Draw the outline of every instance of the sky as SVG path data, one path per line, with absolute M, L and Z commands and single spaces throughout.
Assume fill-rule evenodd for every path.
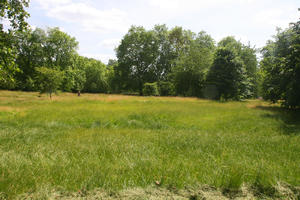
M 131 25 L 142 26 L 150 30 L 155 24 L 166 24 L 170 29 L 176 26 L 179 26 L 197 33 L 201 31 L 205 31 L 213 37 L 216 42 L 227 36 L 233 36 L 238 40 L 245 44 L 249 43 L 257 48 L 264 46 L 267 40 L 271 39 L 276 32 L 276 27 L 287 28 L 290 22 L 295 22 L 299 19 L 300 13 L 298 9 L 300 6 L 300 0 L 31 0 L 29 9 L 27 9 L 31 16 L 27 20 L 33 28 L 37 27 L 45 29 L 48 27 L 58 27 L 63 31 L 76 38 L 79 43 L 79 47 L 78 51 L 80 55 L 98 59 L 105 63 L 110 59 L 116 59 L 114 50 L 118 45 L 122 38 L 127 32 Z

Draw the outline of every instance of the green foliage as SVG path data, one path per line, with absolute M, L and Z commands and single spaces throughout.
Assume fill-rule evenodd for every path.
M 1 19 L 4 18 L 8 19 L 10 22 L 10 30 L 23 30 L 25 27 L 26 29 L 27 24 L 25 20 L 29 15 L 24 8 L 29 6 L 29 0 L 1 0 L 0 5 L 0 17 Z M 1 24 L 0 26 L 0 30 L 2 33 L 3 28 L 3 24 Z
M 245 84 L 246 88 L 245 89 L 244 97 L 247 98 L 257 98 L 258 96 L 258 63 L 256 55 L 257 50 L 251 47 L 249 46 L 251 45 L 245 46 L 243 44 L 242 50 L 240 56 L 243 61 L 245 68 L 246 77 Z
M 64 76 L 60 89 L 64 90 L 62 91 L 66 91 L 70 92 L 73 91 L 80 92 L 84 87 L 85 81 L 86 83 L 86 78 L 85 71 L 79 69 L 75 69 L 69 68 L 68 69 L 64 71 Z
M 77 69 L 75 70 L 73 70 L 74 84 L 74 85 L 73 89 L 80 92 L 82 90 L 83 90 L 85 82 L 86 82 L 86 75 L 84 71 Z
M 236 41 L 234 37 L 230 36 L 226 37 L 219 42 L 218 46 L 221 47 L 225 47 L 234 51 L 237 58 L 241 61 L 243 65 L 241 71 L 243 71 L 243 78 L 241 79 L 239 93 L 237 99 L 245 99 L 250 98 L 257 97 L 257 84 L 258 86 L 257 79 L 257 71 L 258 65 L 256 55 L 256 49 L 252 48 L 249 43 L 247 46 L 243 44 L 239 41 Z
M 62 81 L 61 86 L 60 88 L 64 91 L 69 92 L 71 92 L 74 87 L 75 87 L 74 72 L 72 69 L 72 68 L 69 67 L 68 69 L 64 70 L 64 76 Z
M 215 48 L 213 39 L 209 35 L 204 32 L 200 32 L 196 38 L 192 40 L 187 51 L 184 54 L 180 55 L 173 70 L 172 77 L 173 75 L 173 80 L 177 94 L 185 96 L 195 96 L 199 97 L 202 96 L 202 91 L 205 81 L 206 74 L 212 63 L 213 59 L 213 53 Z
M 114 84 L 116 91 L 130 91 L 142 93 L 141 90 L 144 83 L 151 82 L 171 82 L 175 88 L 176 95 L 203 97 L 212 92 L 208 91 L 210 83 L 206 82 L 207 74 L 213 63 L 215 48 L 214 40 L 206 33 L 202 31 L 198 35 L 188 30 L 184 30 L 180 27 L 176 27 L 170 30 L 167 29 L 165 25 L 160 26 L 156 26 L 151 30 L 147 31 L 142 27 L 132 27 L 124 37 L 120 45 L 116 50 L 118 62 L 114 67 L 114 78 L 109 82 Z M 229 87 L 233 87 L 237 84 L 235 89 L 229 88 L 230 91 L 237 90 L 231 95 L 223 94 L 217 95 L 217 99 L 225 95 L 224 99 L 243 99 L 257 96 L 257 71 L 256 50 L 248 45 L 247 47 L 232 37 L 228 37 L 219 42 L 219 46 L 229 49 L 233 52 L 236 58 L 234 63 L 239 66 L 236 72 L 241 75 L 236 75 L 237 79 L 232 82 Z M 231 76 L 227 81 L 226 85 L 231 81 Z M 210 78 L 214 77 L 211 72 Z
M 21 70 L 18 67 L 15 62 L 16 54 L 16 49 L 13 44 L 12 38 L 9 34 L 2 32 L 4 33 L 0 33 L 0 88 L 5 89 L 12 89 L 14 88 L 16 83 L 14 75 L 17 72 Z
M 59 66 L 61 70 L 65 70 L 70 66 L 72 65 L 72 59 L 75 54 L 78 47 L 78 43 L 74 37 L 72 37 L 65 33 L 59 30 L 59 28 L 49 28 L 47 31 L 47 39 L 43 42 L 45 42 L 45 46 L 44 46 L 46 65 L 50 67 Z
M 16 72 L 20 71 L 18 65 L 16 65 L 15 60 L 17 56 L 17 49 L 15 43 L 16 38 L 15 35 L 15 31 L 21 31 L 27 28 L 27 24 L 25 20 L 29 15 L 25 10 L 25 7 L 28 7 L 29 1 L 25 0 L 1 0 L 0 5 L 0 20 L 6 19 L 10 22 L 9 27 L 4 27 L 2 23 L 0 25 L 0 88 L 11 89 L 15 87 L 16 81 L 14 76 Z
M 163 81 L 159 81 L 161 82 L 158 82 L 158 87 L 160 96 L 174 96 L 175 94 L 175 88 L 172 82 Z
M 23 84 L 23 90 L 28 91 L 37 91 L 36 80 L 31 78 L 32 77 L 27 77 L 25 81 L 25 84 L 24 82 L 20 83 L 18 83 L 19 85 Z
M 84 92 L 99 93 L 104 93 L 108 91 L 108 86 L 106 74 L 107 72 L 106 66 L 100 61 L 94 59 L 90 59 L 84 58 L 84 68 L 86 79 L 83 90 Z
M 116 69 L 118 71 L 117 75 L 120 81 L 121 89 L 125 89 L 128 90 L 130 89 L 141 92 L 142 94 L 143 84 L 147 82 L 151 82 L 155 81 L 155 74 L 154 70 L 155 64 L 154 62 L 157 57 L 158 49 L 158 44 L 153 31 L 147 31 L 142 27 L 136 27 L 132 26 L 122 40 L 120 46 L 116 50 L 118 61 L 118 65 Z
M 119 86 L 120 88 L 120 85 L 117 79 L 117 78 L 116 74 L 115 69 L 118 65 L 118 64 L 117 60 L 110 59 L 108 62 L 106 75 L 107 79 L 108 87 L 108 93 L 120 93 Z
M 176 27 L 169 31 L 165 25 L 158 26 L 157 24 L 153 29 L 148 31 L 141 27 L 131 27 L 128 32 L 124 37 L 116 51 L 118 60 L 118 65 L 114 68 L 117 82 L 119 82 L 119 86 L 120 90 L 132 90 L 142 93 L 143 84 L 147 82 L 152 82 L 167 81 L 174 65 L 175 61 L 181 53 L 187 49 L 193 34 L 189 31 L 184 31 L 181 27 Z
M 46 32 L 38 28 L 33 31 L 29 29 L 24 31 L 17 34 L 17 38 L 16 42 L 18 51 L 18 55 L 16 59 L 16 64 L 20 70 L 15 76 L 18 83 L 16 88 L 27 91 L 32 91 L 33 87 L 27 84 L 23 84 L 29 79 L 34 80 L 36 75 L 35 67 L 47 66 L 45 62 L 45 52 L 44 48 L 47 37 Z
M 152 83 L 145 83 L 143 87 L 143 95 L 146 96 L 159 96 L 159 94 L 158 87 L 156 82 Z
M 124 37 L 120 45 L 117 49 L 118 64 L 114 69 L 116 78 L 120 84 L 119 88 L 122 90 L 132 90 L 141 92 L 141 89 L 144 83 L 151 82 L 172 81 L 175 86 L 177 86 L 177 93 L 180 94 L 187 91 L 193 91 L 186 95 L 200 96 L 201 85 L 203 85 L 205 73 L 203 68 L 209 68 L 212 58 L 214 43 L 211 37 L 204 32 L 199 33 L 197 37 L 190 31 L 184 30 L 180 27 L 176 27 L 169 31 L 165 25 L 157 25 L 151 30 L 147 31 L 142 27 L 132 27 Z M 186 76 L 191 76 L 191 75 L 195 77 L 193 82 L 189 84 L 186 83 Z
M 249 45 L 247 46 L 243 45 L 240 41 L 236 41 L 233 37 L 229 36 L 221 40 L 218 44 L 218 48 L 215 54 L 214 62 L 207 76 L 207 80 L 203 92 L 205 97 L 216 99 L 221 99 L 225 100 L 232 99 L 237 100 L 250 98 L 257 97 L 258 86 L 257 73 L 257 67 L 256 50 Z
M 216 99 L 220 99 L 222 98 L 226 100 L 231 99 L 239 100 L 242 94 L 243 86 L 242 82 L 244 78 L 243 63 L 236 54 L 234 50 L 224 47 L 219 47 L 216 52 L 214 62 L 209 72 L 207 79 L 207 85 L 211 85 L 216 87 L 217 91 Z
M 37 79 L 38 87 L 41 93 L 48 93 L 50 97 L 50 99 L 52 98 L 52 94 L 57 92 L 58 89 L 63 79 L 64 75 L 60 70 L 53 69 L 45 67 L 39 67 L 41 68 L 36 68 L 37 74 Z
M 263 58 L 260 64 L 261 65 L 262 83 L 262 94 L 265 100 L 270 100 L 276 102 L 282 99 L 282 105 L 291 108 L 295 108 L 300 107 L 300 53 L 300 21 L 296 22 L 298 23 L 293 23 L 289 28 L 283 31 L 279 30 L 275 37 L 275 41 L 269 41 L 267 45 L 262 49 Z
M 94 59 L 90 59 L 80 56 L 76 52 L 79 43 L 72 37 L 56 28 L 50 28 L 45 31 L 41 29 L 29 30 L 16 33 L 17 37 L 13 41 L 16 48 L 8 50 L 17 52 L 18 56 L 12 57 L 10 71 L 6 70 L 2 70 L 3 75 L 0 78 L 7 77 L 5 81 L 1 80 L 0 88 L 13 88 L 30 91 L 37 90 L 37 86 L 35 78 L 37 76 L 35 68 L 42 66 L 53 68 L 59 65 L 59 70 L 64 72 L 64 78 L 59 89 L 66 91 L 74 91 L 112 93 L 120 93 L 141 94 L 145 83 L 157 82 L 161 95 L 176 95 L 206 97 L 211 93 L 209 84 L 206 80 L 208 72 L 212 65 L 215 48 L 214 40 L 206 33 L 202 31 L 197 35 L 189 30 L 185 30 L 180 27 L 176 27 L 170 30 L 164 25 L 157 25 L 151 30 L 146 30 L 142 27 L 132 27 L 124 37 L 116 51 L 118 60 L 110 60 L 108 66 Z M 249 46 L 245 46 L 231 37 L 227 37 L 220 42 L 219 46 L 230 49 L 234 52 L 237 58 L 242 62 L 243 66 L 241 70 L 244 77 L 239 80 L 238 93 L 233 99 L 249 98 L 253 97 L 257 92 L 256 85 L 256 63 L 255 50 Z M 13 70 L 16 66 L 19 70 Z
M 50 68 L 57 66 L 59 66 L 60 70 L 65 72 L 65 77 L 63 81 L 62 89 L 65 91 L 71 91 L 74 84 L 72 76 L 72 72 L 74 63 L 74 58 L 78 44 L 78 42 L 72 37 L 61 31 L 57 28 L 49 28 L 47 31 L 37 28 L 34 30 L 27 30 L 17 34 L 17 39 L 18 55 L 15 63 L 19 66 L 20 70 L 16 75 L 16 78 L 19 83 L 17 87 L 19 89 L 26 90 L 30 90 L 33 88 L 27 88 L 27 84 L 24 84 L 28 78 L 34 79 L 36 75 L 35 67 L 44 66 Z

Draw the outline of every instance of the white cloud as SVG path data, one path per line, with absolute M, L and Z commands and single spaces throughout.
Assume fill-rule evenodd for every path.
M 102 41 L 99 43 L 100 48 L 101 47 L 103 47 L 109 49 L 115 49 L 120 43 L 120 39 L 107 39 Z
M 147 0 L 150 5 L 153 6 L 157 7 L 163 10 L 165 10 L 176 13 L 179 12 L 194 11 L 205 8 L 210 7 L 217 6 L 221 7 L 220 6 L 232 4 L 243 4 L 247 3 L 248 4 L 254 2 L 258 0 Z
M 93 58 L 99 60 L 104 63 L 107 64 L 109 59 L 116 59 L 116 56 L 113 54 L 93 54 L 86 53 L 82 54 L 82 55 L 89 58 Z
M 297 9 L 293 7 L 285 7 L 283 8 L 270 8 L 257 13 L 254 17 L 254 22 L 261 25 L 271 25 L 271 26 L 284 28 L 288 27 L 289 23 L 293 21 L 297 20 Z
M 46 10 L 47 16 L 63 21 L 71 23 L 78 24 L 82 27 L 84 31 L 99 32 L 106 32 L 115 31 L 122 32 L 127 30 L 130 25 L 127 20 L 127 14 L 121 10 L 113 8 L 109 10 L 100 10 L 85 3 L 80 2 L 78 3 L 73 2 L 70 0 L 52 0 L 54 1 L 46 0 L 47 1 L 41 0 L 37 0 L 40 4 L 42 8 Z
M 105 62 L 110 58 L 115 58 L 114 54 L 112 49 L 116 47 L 120 41 L 113 38 L 121 38 L 127 31 L 131 24 L 141 25 L 147 28 L 152 28 L 154 24 L 166 24 L 169 28 L 177 25 L 196 32 L 203 29 L 213 36 L 218 41 L 224 37 L 231 35 L 245 44 L 251 39 L 251 45 L 262 46 L 275 32 L 275 26 L 287 27 L 290 22 L 298 21 L 299 15 L 297 9 L 297 4 L 299 0 L 287 0 L 283 1 L 275 0 L 181 0 L 130 0 L 126 1 L 116 0 L 107 0 L 103 1 L 89 0 L 31 0 L 33 5 L 30 9 L 38 13 L 36 15 L 32 11 L 32 18 L 38 17 L 31 22 L 39 26 L 51 26 L 55 24 L 60 27 L 64 27 L 66 32 L 72 33 L 80 42 L 81 53 Z
M 37 2 L 38 2 L 42 9 L 48 9 L 52 7 L 56 7 L 67 4 L 73 2 L 70 0 L 33 0 Z

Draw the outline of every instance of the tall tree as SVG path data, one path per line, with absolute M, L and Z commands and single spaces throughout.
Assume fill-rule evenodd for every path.
M 227 100 L 230 99 L 239 100 L 241 97 L 243 89 L 243 82 L 245 74 L 242 60 L 238 57 L 236 52 L 232 49 L 228 47 L 219 47 L 216 51 L 214 61 L 212 66 L 208 74 L 207 79 L 207 84 L 212 88 L 216 88 L 216 92 L 215 99 L 223 99 Z
M 74 56 L 77 54 L 76 51 L 78 43 L 74 38 L 56 28 L 50 28 L 46 31 L 38 28 L 34 30 L 27 30 L 16 34 L 16 41 L 18 53 L 16 60 L 16 64 L 19 66 L 20 70 L 16 75 L 18 83 L 18 89 L 27 90 L 33 90 L 34 88 L 31 80 L 33 80 L 36 74 L 35 68 L 42 66 L 52 68 L 59 67 L 59 70 L 66 71 L 65 76 L 63 87 L 62 89 L 66 91 L 70 91 L 72 87 L 72 78 L 71 74 L 74 67 Z
M 169 39 L 169 31 L 166 25 L 158 25 L 154 26 L 153 30 L 155 37 L 157 47 L 156 51 L 157 51 L 156 55 L 157 55 L 154 62 L 154 71 L 156 79 L 155 81 L 166 81 L 168 80 L 168 76 L 171 71 L 172 67 L 174 63 L 174 58 L 175 60 L 176 56 L 172 51 L 171 46 L 171 42 Z
M 213 39 L 209 35 L 204 32 L 200 32 L 195 39 L 192 40 L 187 51 L 182 53 L 177 60 L 176 65 L 173 69 L 173 81 L 175 85 L 176 93 L 180 95 L 189 96 L 202 96 L 202 90 L 205 82 L 205 78 L 208 71 L 212 63 L 214 50 L 215 48 Z
M 99 92 L 104 93 L 108 91 L 108 85 L 107 78 L 106 73 L 107 75 L 107 69 L 105 65 L 100 61 L 94 59 L 88 58 L 83 58 L 85 63 L 83 68 L 84 70 L 86 79 L 84 85 L 83 92 L 101 93 Z
M 26 18 L 30 15 L 25 11 L 25 7 L 28 7 L 30 1 L 24 0 L 1 0 L 0 5 L 0 22 L 1 20 L 0 29 L 0 88 L 9 88 L 14 87 L 15 82 L 14 73 L 19 71 L 18 67 L 15 62 L 17 51 L 14 44 L 14 32 L 18 31 L 22 31 L 27 28 Z M 4 20 L 9 21 L 9 27 L 4 27 Z
M 136 27 L 132 26 L 122 40 L 120 45 L 116 50 L 118 61 L 118 65 L 116 69 L 118 71 L 117 75 L 119 79 L 122 84 L 121 88 L 124 89 L 137 91 L 142 94 L 143 85 L 147 82 L 153 82 L 156 80 L 155 71 L 155 61 L 158 55 L 158 42 L 153 31 L 147 31 L 142 27 Z
M 230 49 L 234 51 L 237 57 L 242 61 L 243 65 L 243 69 L 242 69 L 245 73 L 244 79 L 242 81 L 243 85 L 241 93 L 241 97 L 244 98 L 249 98 L 256 97 L 257 95 L 257 85 L 258 87 L 257 78 L 257 71 L 258 65 L 256 55 L 256 49 L 252 47 L 251 46 L 250 44 L 246 45 L 243 44 L 239 41 L 235 40 L 235 38 L 231 36 L 230 36 L 223 38 L 218 44 L 219 47 L 225 47 Z
M 262 50 L 263 59 L 260 63 L 261 67 L 263 81 L 262 86 L 263 95 L 264 99 L 269 100 L 276 102 L 282 99 L 282 105 L 292 108 L 300 107 L 300 53 L 300 21 L 295 23 L 291 23 L 290 27 L 283 31 L 279 29 L 275 37 L 275 41 L 269 41 L 265 47 Z
M 132 27 L 124 37 L 116 51 L 118 60 L 118 65 L 114 68 L 115 74 L 115 78 L 120 84 L 120 90 L 131 90 L 142 94 L 142 90 L 144 83 L 151 82 L 169 81 L 170 77 L 169 76 L 172 69 L 176 64 L 176 59 L 184 52 L 188 51 L 189 46 L 193 37 L 193 33 L 189 31 L 185 31 L 180 27 L 176 27 L 169 31 L 165 25 L 156 25 L 153 29 L 148 31 L 141 27 Z
M 244 44 L 242 48 L 241 54 L 240 56 L 243 62 L 245 67 L 246 77 L 247 78 L 246 83 L 246 91 L 245 97 L 248 98 L 253 98 L 251 97 L 257 98 L 258 96 L 258 66 L 257 55 L 256 57 L 257 50 L 254 48 L 250 46 L 250 44 L 246 46 Z
M 16 73 L 16 78 L 18 83 L 17 86 L 18 89 L 27 90 L 31 91 L 35 89 L 34 82 L 34 78 L 36 74 L 36 67 L 46 66 L 45 57 L 45 50 L 44 48 L 47 37 L 46 32 L 43 30 L 38 28 L 34 30 L 29 29 L 25 31 L 21 32 L 16 35 L 17 40 L 16 44 L 18 52 L 18 57 L 17 55 L 16 63 L 20 69 L 20 71 Z
M 68 67 L 72 65 L 72 59 L 78 47 L 78 43 L 74 37 L 72 37 L 65 33 L 59 30 L 59 28 L 51 28 L 47 30 L 47 39 L 45 42 L 45 54 L 46 62 L 47 66 L 51 67 L 58 66 L 60 67 L 60 70 L 64 70 Z

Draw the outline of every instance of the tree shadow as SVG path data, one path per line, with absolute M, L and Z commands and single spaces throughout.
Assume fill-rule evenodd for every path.
M 281 122 L 279 125 L 279 128 L 280 132 L 286 135 L 300 135 L 300 109 L 298 109 L 294 110 L 276 106 L 263 106 L 259 105 L 261 106 L 256 106 L 255 109 L 263 110 L 269 112 L 262 114 L 262 117 L 270 118 L 275 119 Z

